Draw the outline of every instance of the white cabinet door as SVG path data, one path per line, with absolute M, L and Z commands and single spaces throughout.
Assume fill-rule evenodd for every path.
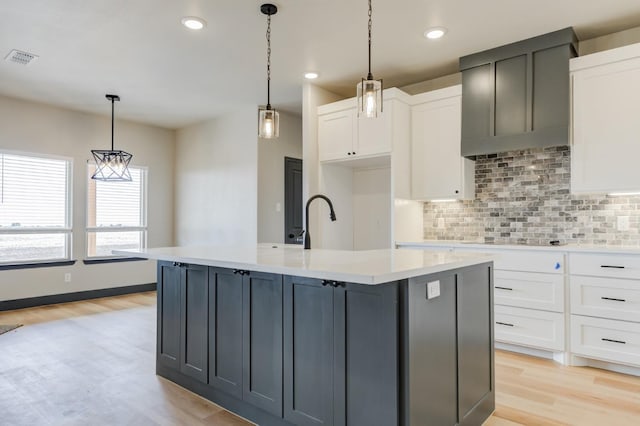
M 440 99 L 431 100 L 412 106 L 412 198 L 420 200 L 447 199 L 472 199 L 474 195 L 473 175 L 474 171 L 472 161 L 461 157 L 461 95 L 457 94 Z
M 357 134 L 357 128 L 355 125 L 355 108 L 326 114 L 318 116 L 318 138 L 319 160 L 324 161 L 352 158 Z
M 392 148 L 392 119 L 393 109 L 391 101 L 384 102 L 384 109 L 382 115 L 377 118 L 371 118 L 357 117 L 357 124 L 358 130 L 357 139 L 357 143 L 354 147 L 355 156 L 370 156 L 390 153 Z
M 637 108 L 640 103 L 640 57 L 577 70 L 572 73 L 573 93 L 572 99 L 573 111 L 573 136 L 571 182 L 573 193 L 603 193 L 633 191 L 640 191 L 640 168 L 637 161 L 640 156 L 640 121 Z

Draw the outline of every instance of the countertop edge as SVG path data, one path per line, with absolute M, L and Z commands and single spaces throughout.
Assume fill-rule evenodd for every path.
M 472 259 L 462 260 L 431 266 L 375 275 L 367 275 L 333 271 L 301 269 L 294 267 L 279 266 L 211 259 L 153 253 L 144 253 L 122 250 L 114 250 L 113 254 L 163 261 L 188 263 L 207 266 L 235 269 L 243 269 L 257 272 L 278 274 L 320 279 L 324 279 L 368 285 L 377 285 L 431 274 L 491 262 L 495 259 L 493 255 L 483 253 Z
M 640 255 L 640 247 L 591 246 L 583 246 L 570 244 L 555 246 L 533 246 L 509 244 L 468 243 L 470 242 L 438 240 L 425 240 L 427 241 L 401 242 L 396 242 L 397 248 L 417 247 L 442 247 L 443 249 L 447 247 L 495 250 L 511 250 L 534 251 L 564 252 L 569 253 L 589 253 L 612 254 L 629 254 Z

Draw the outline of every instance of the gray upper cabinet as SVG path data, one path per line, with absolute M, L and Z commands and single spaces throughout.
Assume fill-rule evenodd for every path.
M 558 31 L 460 58 L 460 69 L 462 73 L 462 155 L 468 157 L 534 147 L 565 145 L 569 144 L 569 112 L 570 100 L 569 59 L 576 56 L 576 37 L 571 27 Z

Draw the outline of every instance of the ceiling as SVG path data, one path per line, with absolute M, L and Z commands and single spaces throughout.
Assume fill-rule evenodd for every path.
M 15 48 L 39 55 L 39 59 L 27 67 L 0 60 L 0 94 L 108 115 L 111 111 L 104 93 L 117 93 L 122 99 L 116 110 L 117 117 L 169 128 L 177 128 L 213 117 L 241 105 L 266 103 L 266 17 L 259 12 L 260 0 L 1 0 L 0 5 L 0 59 Z M 375 78 L 383 78 L 387 87 L 405 85 L 457 72 L 457 57 L 571 26 L 575 28 L 580 41 L 640 25 L 640 0 L 587 1 L 583 0 L 373 0 L 373 70 Z M 367 2 L 363 0 L 278 0 L 279 13 L 272 18 L 272 103 L 275 108 L 300 114 L 304 71 L 320 72 L 315 84 L 346 96 L 354 96 L 356 84 L 367 72 Z M 195 14 L 209 23 L 203 31 L 189 31 L 180 24 L 181 17 Z M 444 25 L 449 31 L 445 37 L 435 42 L 422 36 L 425 28 Z

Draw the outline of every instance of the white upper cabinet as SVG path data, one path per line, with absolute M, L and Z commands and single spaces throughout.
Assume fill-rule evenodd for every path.
M 318 107 L 318 139 L 319 161 L 324 162 L 333 162 L 377 157 L 391 154 L 396 136 L 395 132 L 403 132 L 397 124 L 398 116 L 402 114 L 410 96 L 399 90 L 394 88 L 385 90 L 385 98 L 383 112 L 380 117 L 373 119 L 358 118 L 356 102 L 355 98 L 347 99 Z
M 329 161 L 342 159 L 346 157 L 350 157 L 357 147 L 357 127 L 355 126 L 356 114 L 355 108 L 323 114 L 318 116 L 318 127 L 319 157 L 320 161 Z
M 471 199 L 475 198 L 474 162 L 461 156 L 461 86 L 459 85 L 414 96 L 412 100 L 411 116 L 412 128 L 411 138 L 412 142 L 412 198 L 418 200 L 451 199 Z
M 640 156 L 640 120 L 639 116 L 640 94 L 640 43 L 594 54 L 572 59 L 570 65 L 572 84 L 572 159 L 571 188 L 573 193 L 603 193 L 640 191 L 640 168 L 637 161 Z

